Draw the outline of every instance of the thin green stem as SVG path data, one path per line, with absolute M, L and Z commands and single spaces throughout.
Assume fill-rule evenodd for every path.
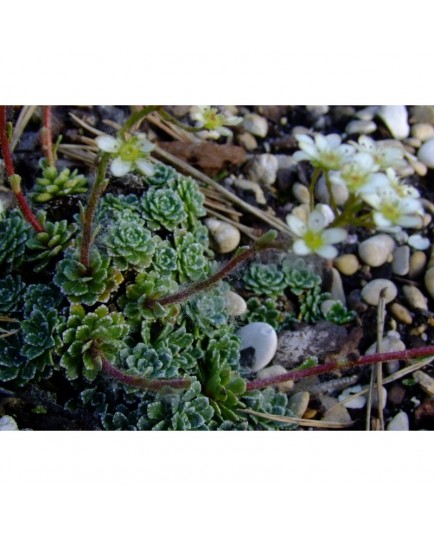
M 160 111 L 162 106 L 146 106 L 140 110 L 131 114 L 129 118 L 120 129 L 118 132 L 119 136 L 123 137 L 134 125 L 145 117 L 150 113 L 154 111 Z
M 332 209 L 335 216 L 336 218 L 338 215 L 338 210 L 336 202 L 334 198 L 331 180 L 330 182 L 329 170 L 325 170 L 325 180 L 329 196 L 330 204 Z
M 192 127 L 183 123 L 163 109 L 159 109 L 161 110 L 158 110 L 159 115 L 165 120 L 179 127 L 188 132 L 192 132 L 192 133 L 204 131 L 204 127 Z
M 80 262 L 88 269 L 90 265 L 90 249 L 93 241 L 92 226 L 95 212 L 100 195 L 104 190 L 107 184 L 105 177 L 108 164 L 110 158 L 110 154 L 104 153 L 99 161 L 96 178 L 89 196 L 88 203 L 84 215 L 80 256 Z
M 319 178 L 321 174 L 322 170 L 321 168 L 315 168 L 315 169 L 313 173 L 309 187 L 310 201 L 310 208 L 312 212 L 314 210 L 315 202 L 315 187 Z

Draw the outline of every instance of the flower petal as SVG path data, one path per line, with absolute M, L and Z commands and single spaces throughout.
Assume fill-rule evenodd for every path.
M 321 209 L 315 209 L 309 214 L 308 221 L 308 228 L 314 231 L 318 231 L 322 230 L 325 226 L 326 225 L 326 221 L 324 216 L 320 210 Z
M 311 249 L 310 249 L 302 239 L 297 239 L 292 245 L 292 249 L 295 254 L 298 255 L 304 256 L 312 253 Z
M 307 229 L 306 224 L 299 218 L 291 214 L 290 214 L 286 216 L 286 222 L 289 228 L 292 233 L 299 237 L 301 237 L 306 233 Z
M 126 174 L 131 170 L 132 164 L 131 162 L 126 161 L 122 160 L 119 156 L 113 160 L 111 164 L 110 169 L 113 175 L 117 177 L 120 177 Z
M 135 161 L 135 165 L 144 175 L 149 176 L 153 175 L 155 170 L 154 171 L 154 167 L 148 160 L 144 159 L 138 159 Z
M 339 228 L 335 227 L 337 228 L 331 228 L 324 231 L 322 235 L 325 244 L 333 244 L 342 242 L 346 239 L 347 235 L 347 231 L 345 229 Z
M 330 245 L 325 245 L 317 250 L 316 249 L 316 254 L 326 259 L 331 259 L 335 258 L 338 254 L 338 251 L 334 246 Z
M 120 146 L 120 141 L 112 136 L 108 135 L 101 135 L 97 137 L 96 136 L 95 141 L 99 149 L 105 152 L 110 153 L 115 153 L 119 150 Z

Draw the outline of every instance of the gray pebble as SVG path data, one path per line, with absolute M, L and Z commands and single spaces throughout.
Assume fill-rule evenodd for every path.
M 430 105 L 417 105 L 411 107 L 411 122 L 416 123 L 425 123 L 434 124 L 434 106 Z
M 288 402 L 288 409 L 297 417 L 301 418 L 307 410 L 310 399 L 310 394 L 306 391 L 301 391 L 291 396 Z
M 4 415 L 4 416 L 0 418 L 0 431 L 17 431 L 19 430 L 18 426 L 16 422 L 12 417 L 8 415 Z
M 227 253 L 233 251 L 238 247 L 241 237 L 240 232 L 237 228 L 230 224 L 219 220 L 215 218 L 207 218 L 204 222 L 208 229 L 212 238 L 217 251 L 220 253 Z
M 280 154 L 275 154 L 277 155 L 273 155 L 277 158 L 278 162 L 278 171 L 283 170 L 288 170 L 293 169 L 297 167 L 297 163 L 292 156 L 288 155 Z
M 246 350 L 247 358 L 249 362 L 247 365 L 254 373 L 264 368 L 274 357 L 277 347 L 277 334 L 273 327 L 267 323 L 261 322 L 254 322 L 248 324 L 237 331 L 236 335 L 241 338 L 241 342 L 240 351 Z
M 257 114 L 251 113 L 244 116 L 242 124 L 246 131 L 251 133 L 253 135 L 258 137 L 265 138 L 267 134 L 268 130 L 268 124 L 267 120 L 263 117 Z
M 395 242 L 388 234 L 378 234 L 360 243 L 358 249 L 358 253 L 361 260 L 369 266 L 373 267 L 377 267 L 382 265 L 389 260 L 389 258 L 395 247 Z
M 410 279 L 417 279 L 423 272 L 425 268 L 427 261 L 426 254 L 422 251 L 416 251 L 411 255 L 410 260 L 409 271 L 408 275 Z
M 353 134 L 363 134 L 368 135 L 376 131 L 377 127 L 376 123 L 371 120 L 353 120 L 348 123 L 345 129 L 345 132 L 350 135 Z
M 405 298 L 409 305 L 414 309 L 428 310 L 428 303 L 427 299 L 421 291 L 416 287 L 412 285 L 403 285 L 402 290 Z
M 395 299 L 397 295 L 397 288 L 395 284 L 391 281 L 386 279 L 379 278 L 371 281 L 365 285 L 362 289 L 361 294 L 365 302 L 371 305 L 378 305 L 380 298 L 380 292 L 385 288 L 384 302 L 385 304 L 389 303 Z
M 424 142 L 434 137 L 434 126 L 428 123 L 417 123 L 412 126 L 411 131 L 412 136 L 413 136 L 423 142 Z
M 356 112 L 355 115 L 358 119 L 366 121 L 368 121 L 373 120 L 379 109 L 379 106 L 369 106 L 365 108 Z
M 407 138 L 410 133 L 410 128 L 408 122 L 408 115 L 406 106 L 402 105 L 384 105 L 386 106 L 381 106 L 377 114 L 383 121 L 394 138 L 399 140 Z
M 335 202 L 339 206 L 343 205 L 349 198 L 349 194 L 348 190 L 345 185 L 337 183 L 332 183 L 332 191 Z M 324 175 L 318 181 L 315 188 L 315 197 L 322 203 L 328 204 L 330 202 L 330 198 Z
M 292 191 L 295 198 L 299 203 L 305 204 L 309 204 L 310 200 L 310 196 L 309 189 L 304 185 L 298 182 L 295 182 L 292 188 Z
M 230 290 L 226 294 L 226 310 L 229 316 L 238 316 L 244 313 L 247 309 L 247 305 L 244 299 L 240 295 Z
M 339 272 L 336 268 L 331 268 L 332 276 L 332 283 L 330 291 L 332 300 L 337 300 L 341 302 L 346 306 L 346 295 L 344 290 L 341 276 Z
M 409 271 L 410 263 L 410 246 L 404 245 L 397 248 L 396 249 L 393 254 L 392 266 L 392 270 L 394 274 L 401 276 L 407 275 Z
M 342 405 L 336 405 L 338 402 L 338 400 L 332 397 L 327 396 L 323 396 L 319 398 L 321 402 L 326 408 L 329 407 L 324 414 L 321 420 L 331 422 L 343 424 L 351 424 L 352 420 L 350 415 L 347 409 Z
M 392 419 L 387 426 L 387 431 L 409 431 L 409 418 L 408 416 L 405 412 L 401 411 L 395 415 Z
M 264 379 L 273 377 L 278 376 L 284 374 L 288 372 L 283 366 L 279 365 L 272 365 L 257 372 L 256 377 L 258 379 Z M 293 389 L 294 385 L 294 380 L 288 380 L 278 384 L 276 386 L 279 391 L 287 392 Z
M 428 167 L 431 169 L 434 169 L 434 139 L 430 139 L 423 144 L 418 151 L 417 158 Z
M 266 185 L 270 185 L 275 182 L 279 165 L 278 161 L 275 155 L 265 153 L 253 158 L 248 165 L 246 174 L 249 179 L 255 182 Z

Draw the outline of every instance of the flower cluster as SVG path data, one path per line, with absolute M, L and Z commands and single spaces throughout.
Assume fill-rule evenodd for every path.
M 204 131 L 199 133 L 200 137 L 213 139 L 217 139 L 221 136 L 231 137 L 232 133 L 228 126 L 236 126 L 242 122 L 242 118 L 234 116 L 229 116 L 219 112 L 217 108 L 206 106 L 193 106 L 190 112 L 190 116 L 193 121 L 195 121 L 195 127 L 198 128 L 204 129 Z
M 154 167 L 149 160 L 149 156 L 151 152 L 155 147 L 142 133 L 138 133 L 126 139 L 121 137 L 116 138 L 109 135 L 102 135 L 97 137 L 95 141 L 100 150 L 113 155 L 113 159 L 110 166 L 110 171 L 114 176 L 119 177 L 126 175 L 127 173 L 137 171 L 146 176 L 154 174 Z

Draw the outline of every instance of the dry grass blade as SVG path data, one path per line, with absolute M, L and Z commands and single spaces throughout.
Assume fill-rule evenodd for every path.
M 238 222 L 234 221 L 218 212 L 215 211 L 207 207 L 207 214 L 215 217 L 232 225 L 237 228 L 252 240 L 257 240 L 259 237 L 255 235 L 253 229 Z
M 221 211 L 234 216 L 238 218 L 239 217 L 243 214 L 221 203 L 216 202 L 208 199 L 205 199 L 204 204 L 219 211 Z
M 159 128 L 174 139 L 187 143 L 197 141 L 197 139 L 194 135 L 179 127 L 172 123 L 170 123 L 161 118 L 157 112 L 152 112 L 145 118 L 149 123 Z
M 92 167 L 95 167 L 97 163 L 97 156 L 89 147 L 85 146 L 81 146 L 64 144 L 60 144 L 58 150 L 59 152 L 72 159 L 83 163 Z
M 87 130 L 97 136 L 105 134 L 104 132 L 92 127 L 78 117 L 74 114 L 73 113 L 69 113 L 70 116 L 76 124 Z
M 22 107 L 22 108 L 15 124 L 12 135 L 10 146 L 11 151 L 13 152 L 17 145 L 19 140 L 25 129 L 28 123 L 36 110 L 37 106 L 33 105 L 26 105 Z
M 348 423 L 342 423 L 323 421 L 314 420 L 292 417 L 288 417 L 259 412 L 252 410 L 247 409 L 243 409 L 242 412 L 248 414 L 264 418 L 278 422 L 292 424 L 300 426 L 320 428 L 345 429 L 354 424 L 354 422 L 352 421 Z

